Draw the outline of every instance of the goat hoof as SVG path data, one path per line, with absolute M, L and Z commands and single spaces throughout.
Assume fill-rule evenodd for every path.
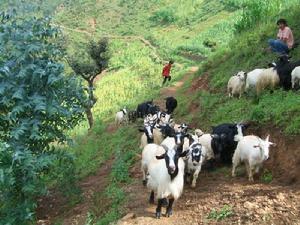
M 166 217 L 170 217 L 173 213 L 171 208 L 170 210 L 167 210 L 166 215 Z
M 163 207 L 167 207 L 168 206 L 168 202 L 167 198 L 163 198 L 162 201 L 162 205 Z
M 147 185 L 147 180 L 143 180 L 142 182 L 144 187 L 145 186 Z
M 161 212 L 156 212 L 155 216 L 156 214 L 156 219 L 160 219 L 161 215 Z

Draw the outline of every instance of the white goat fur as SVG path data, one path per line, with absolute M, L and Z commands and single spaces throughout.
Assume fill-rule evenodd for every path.
M 228 82 L 227 89 L 230 98 L 231 97 L 238 96 L 240 98 L 244 90 L 245 85 L 246 73 L 242 71 L 240 71 L 241 72 L 237 72 L 239 73 L 235 75 L 230 78 Z
M 164 139 L 162 134 L 160 130 L 158 128 L 154 128 L 153 131 L 153 139 L 155 140 L 153 140 L 155 144 L 161 144 Z M 140 149 L 142 149 L 148 144 L 147 141 L 147 137 L 145 133 L 143 133 L 141 137 L 141 140 Z
M 212 139 L 211 134 L 207 133 L 205 134 L 204 134 L 199 137 L 198 136 L 198 141 L 201 145 L 205 147 L 206 151 L 206 155 L 205 159 L 208 160 L 213 159 L 215 158 L 213 150 L 211 146 L 211 143 Z
M 146 176 L 148 172 L 148 167 L 149 163 L 153 160 L 156 160 L 155 156 L 163 154 L 165 152 L 164 148 L 156 144 L 147 144 L 144 148 L 142 152 L 142 159 L 141 168 L 143 175 L 143 180 L 146 180 Z
M 247 73 L 246 83 L 245 90 L 246 91 L 247 91 L 251 88 L 255 88 L 259 77 L 260 75 L 265 69 L 255 69 Z
M 205 147 L 206 146 L 201 145 L 201 155 L 200 160 L 198 163 L 197 161 L 195 166 L 194 164 L 195 162 L 192 161 L 192 149 L 193 145 L 198 143 L 196 140 L 190 147 L 190 151 L 186 164 L 186 171 L 189 173 L 194 172 L 193 174 L 193 178 L 192 182 L 191 187 L 196 187 L 196 183 L 198 176 L 201 171 L 201 168 L 204 162 L 206 157 L 207 151 Z
M 264 140 L 263 140 L 258 137 L 253 135 L 248 135 L 250 136 L 239 137 L 239 141 L 236 149 L 233 156 L 232 163 L 233 163 L 232 174 L 233 178 L 236 175 L 235 172 L 237 166 L 242 162 L 245 164 L 247 171 L 249 179 L 249 181 L 253 181 L 253 172 L 257 173 L 262 166 L 263 162 L 268 159 L 269 155 L 269 146 L 274 144 L 270 142 L 269 141 L 269 136 Z
M 300 80 L 300 66 L 297 67 L 292 71 L 291 76 L 292 87 L 293 89 L 295 88 L 295 84 L 298 84 L 299 86 Z
M 125 108 L 122 110 L 117 112 L 115 118 L 115 122 L 117 126 L 118 124 L 118 126 L 122 124 L 123 123 L 127 123 L 128 121 L 127 112 Z M 123 111 L 124 109 L 125 113 Z
M 170 176 L 166 167 L 165 159 L 159 160 L 155 158 L 149 162 L 147 166 L 148 168 L 148 177 L 147 187 L 151 190 L 156 192 L 157 194 L 157 199 L 167 198 L 167 197 L 171 196 L 176 200 L 179 198 L 183 190 L 184 182 L 184 162 L 182 158 L 178 158 L 178 174 L 172 181 Z
M 260 94 L 263 89 L 269 88 L 273 89 L 277 86 L 279 85 L 279 77 L 276 70 L 273 68 L 268 68 L 261 72 L 261 73 L 258 78 L 256 86 L 256 94 Z

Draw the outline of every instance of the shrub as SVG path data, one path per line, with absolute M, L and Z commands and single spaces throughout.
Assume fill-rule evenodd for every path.
M 0 17 L 0 47 L 1 51 L 0 64 L 0 100 L 1 104 L 0 115 L 0 141 L 1 145 L 0 152 L 0 212 L 1 224 L 31 224 L 34 219 L 34 211 L 36 207 L 36 199 L 38 195 L 45 193 L 45 185 L 41 177 L 49 172 L 49 167 L 55 162 L 56 152 L 53 143 L 64 143 L 67 139 L 65 133 L 66 129 L 72 129 L 83 117 L 82 104 L 85 100 L 84 93 L 80 83 L 73 77 L 65 77 L 62 61 L 66 51 L 61 47 L 58 37 L 61 33 L 50 25 L 50 19 L 44 18 L 19 18 L 15 15 L 9 15 L 3 12 Z
M 224 205 L 221 209 L 222 210 L 218 211 L 214 209 L 210 212 L 207 218 L 209 219 L 213 219 L 219 221 L 224 219 L 233 215 L 232 207 L 228 205 Z
M 169 8 L 165 8 L 167 9 L 162 9 L 155 12 L 150 18 L 151 21 L 156 23 L 159 24 L 159 23 L 163 24 L 167 24 L 174 23 L 178 19 L 176 15 L 175 14 L 174 10 L 173 10 Z

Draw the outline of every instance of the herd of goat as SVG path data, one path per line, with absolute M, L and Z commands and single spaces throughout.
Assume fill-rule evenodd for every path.
M 179 198 L 183 190 L 184 183 L 191 183 L 191 187 L 195 187 L 198 175 L 201 171 L 202 166 L 209 168 L 214 167 L 216 162 L 222 163 L 227 165 L 232 163 L 232 175 L 234 178 L 236 168 L 240 163 L 244 163 L 247 170 L 249 180 L 253 182 L 253 174 L 258 172 L 264 161 L 268 159 L 269 155 L 269 146 L 275 144 L 269 141 L 269 134 L 265 139 L 252 135 L 244 136 L 245 130 L 250 124 L 242 123 L 231 124 L 229 123 L 223 124 L 213 127 L 212 133 L 205 133 L 200 129 L 196 129 L 192 132 L 186 123 L 176 124 L 172 117 L 173 112 L 177 106 L 177 100 L 173 97 L 166 97 L 166 111 L 161 111 L 159 107 L 150 101 L 139 104 L 136 110 L 128 112 L 124 109 L 116 113 L 116 121 L 117 125 L 129 121 L 133 122 L 138 118 L 143 118 L 144 122 L 144 126 L 140 131 L 142 132 L 140 148 L 142 149 L 142 153 L 141 168 L 143 176 L 143 183 L 151 191 L 149 202 L 154 204 L 154 193 L 156 193 L 157 205 L 155 216 L 160 219 L 162 206 L 166 206 L 166 216 L 169 217 L 172 213 L 173 202 Z
M 290 62 L 289 57 L 285 55 L 279 57 L 277 62 L 275 64 L 274 62 L 269 64 L 270 67 L 266 69 L 255 69 L 247 73 L 242 71 L 231 77 L 228 82 L 227 89 L 230 98 L 231 97 L 236 96 L 240 98 L 244 91 L 247 92 L 252 89 L 256 89 L 256 94 L 259 95 L 263 90 L 268 88 L 273 89 L 279 86 L 286 90 L 294 89 L 298 89 L 300 85 L 300 61 Z

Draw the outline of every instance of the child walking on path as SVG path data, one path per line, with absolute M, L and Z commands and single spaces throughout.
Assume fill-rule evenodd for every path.
M 172 65 L 173 65 L 174 61 L 170 60 L 168 64 L 165 65 L 162 71 L 162 75 L 164 78 L 162 85 L 163 86 L 168 79 L 170 82 L 171 78 L 170 73 Z

